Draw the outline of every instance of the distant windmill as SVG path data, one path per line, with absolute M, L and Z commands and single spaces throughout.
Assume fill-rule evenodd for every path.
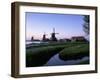
M 45 41 L 47 40 L 46 35 L 48 35 L 44 33 L 46 32 L 44 32 L 42 40 Z
M 33 35 L 31 38 L 31 41 L 35 40 L 34 39 Z
M 51 34 L 51 41 L 57 41 L 57 39 L 55 35 L 60 33 L 55 33 L 55 28 L 53 28 L 53 32 Z

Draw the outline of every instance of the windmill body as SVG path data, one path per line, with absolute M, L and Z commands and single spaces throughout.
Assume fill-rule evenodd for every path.
M 55 28 L 53 28 L 53 33 L 51 33 L 51 41 L 57 41 L 57 39 L 55 35 L 60 33 L 55 33 Z
M 46 35 L 48 35 L 44 33 L 43 36 L 42 41 L 46 41 Z

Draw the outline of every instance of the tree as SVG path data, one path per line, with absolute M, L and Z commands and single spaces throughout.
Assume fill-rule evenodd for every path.
M 84 20 L 83 29 L 87 36 L 88 35 L 89 35 L 90 23 L 89 25 L 90 22 L 89 15 L 85 15 L 83 19 Z

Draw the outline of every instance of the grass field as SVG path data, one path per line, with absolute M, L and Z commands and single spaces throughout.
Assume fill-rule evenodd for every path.
M 81 45 L 69 47 L 64 49 L 60 52 L 59 53 L 59 57 L 63 60 L 68 60 L 79 59 L 85 56 L 89 56 L 89 45 L 87 44 L 81 44 Z
M 27 47 L 26 50 L 26 67 L 31 67 L 42 66 L 52 57 L 56 54 L 59 53 L 59 55 L 60 59 L 65 60 L 69 60 L 81 58 L 84 56 L 89 56 L 89 44 L 85 42 L 72 42 L 74 43 L 70 42 L 68 43 L 55 43 L 41 44 L 36 46 L 36 44 L 34 47 L 34 45 L 30 47 Z M 82 62 L 85 63 L 87 62 Z M 80 64 L 82 64 L 81 62 Z

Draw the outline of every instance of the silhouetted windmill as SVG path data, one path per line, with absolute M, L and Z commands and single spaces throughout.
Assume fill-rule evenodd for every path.
M 46 32 L 44 32 L 42 40 L 45 41 L 47 40 L 46 35 L 48 35 L 44 33 Z
M 55 28 L 53 28 L 53 33 L 51 33 L 51 41 L 57 41 L 57 39 L 55 35 L 60 33 L 55 33 Z
M 34 39 L 33 35 L 31 38 L 31 41 L 35 40 Z

